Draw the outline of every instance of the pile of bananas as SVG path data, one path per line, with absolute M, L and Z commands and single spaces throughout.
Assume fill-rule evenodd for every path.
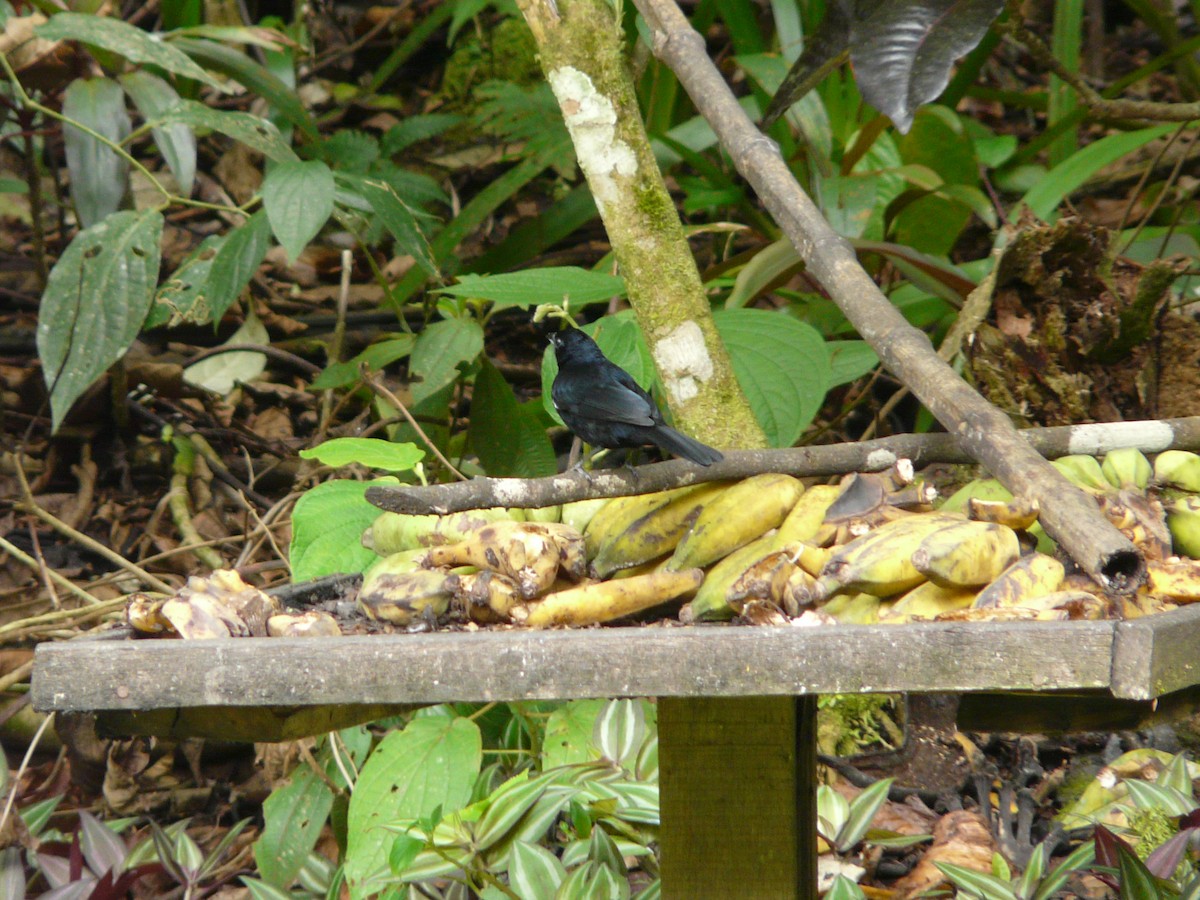
M 851 475 L 838 486 L 805 487 L 791 475 L 763 474 L 732 483 L 710 483 L 637 496 L 574 503 L 543 510 L 488 509 L 443 516 L 381 515 L 362 538 L 382 558 L 365 573 L 359 603 L 370 617 L 405 626 L 451 618 L 482 624 L 514 623 L 535 627 L 603 623 L 687 598 L 678 616 L 684 621 L 739 619 L 756 624 L 783 624 L 798 618 L 843 623 L 906 622 L 916 620 L 1053 619 L 1143 615 L 1200 597 L 1200 455 L 1179 451 L 1163 452 L 1152 465 L 1138 450 L 1118 450 L 1099 461 L 1087 456 L 1068 456 L 1053 463 L 1074 483 L 1095 495 L 1106 515 L 1142 549 L 1151 577 L 1136 598 L 1108 597 L 1087 576 L 1069 573 L 1037 521 L 1037 505 L 1013 497 L 992 479 L 972 482 L 934 510 L 935 491 L 914 479 L 903 465 L 884 475 Z

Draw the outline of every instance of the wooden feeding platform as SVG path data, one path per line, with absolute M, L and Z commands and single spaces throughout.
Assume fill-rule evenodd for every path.
M 546 631 L 447 632 L 327 638 L 253 638 L 207 641 L 106 638 L 42 644 L 35 650 L 33 705 L 44 711 L 93 712 L 108 733 L 208 736 L 250 740 L 284 740 L 385 716 L 401 708 L 452 701 L 506 701 L 639 696 L 659 698 L 662 825 L 661 842 L 664 897 L 815 897 L 815 853 L 810 830 L 797 823 L 815 820 L 815 696 L 824 693 L 939 692 L 1011 695 L 972 705 L 985 717 L 1004 708 L 993 728 L 1002 730 L 1128 727 L 1174 708 L 1191 707 L 1200 679 L 1200 604 L 1131 621 L 1018 622 L 799 627 L 655 626 Z

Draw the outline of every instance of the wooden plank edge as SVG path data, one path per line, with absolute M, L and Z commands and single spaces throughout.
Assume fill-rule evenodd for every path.
M 1116 623 L 1113 651 L 1112 693 L 1117 697 L 1138 700 L 1147 700 L 1200 683 L 1200 602 L 1168 612 Z

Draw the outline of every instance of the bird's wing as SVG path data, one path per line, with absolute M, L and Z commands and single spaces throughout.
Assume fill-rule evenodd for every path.
M 627 374 L 621 371 L 625 378 L 607 380 L 602 376 L 592 382 L 593 389 L 588 391 L 582 396 L 571 396 L 570 411 L 584 417 L 641 426 L 651 426 L 657 423 L 656 413 L 657 409 L 653 403 Z M 561 405 L 560 399 L 555 397 L 556 405 Z

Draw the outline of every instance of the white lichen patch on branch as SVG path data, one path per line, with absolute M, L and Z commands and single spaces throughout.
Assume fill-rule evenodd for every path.
M 629 144 L 617 137 L 617 112 L 611 100 L 598 91 L 587 74 L 568 65 L 548 72 L 548 80 L 562 110 L 581 167 L 584 171 L 600 210 L 615 202 L 621 194 L 616 177 L 632 178 L 637 172 L 636 156 Z
M 683 403 L 698 395 L 700 384 L 713 377 L 714 367 L 701 330 L 694 321 L 687 321 L 679 325 L 668 334 L 656 342 L 653 350 L 655 361 L 671 404 Z

